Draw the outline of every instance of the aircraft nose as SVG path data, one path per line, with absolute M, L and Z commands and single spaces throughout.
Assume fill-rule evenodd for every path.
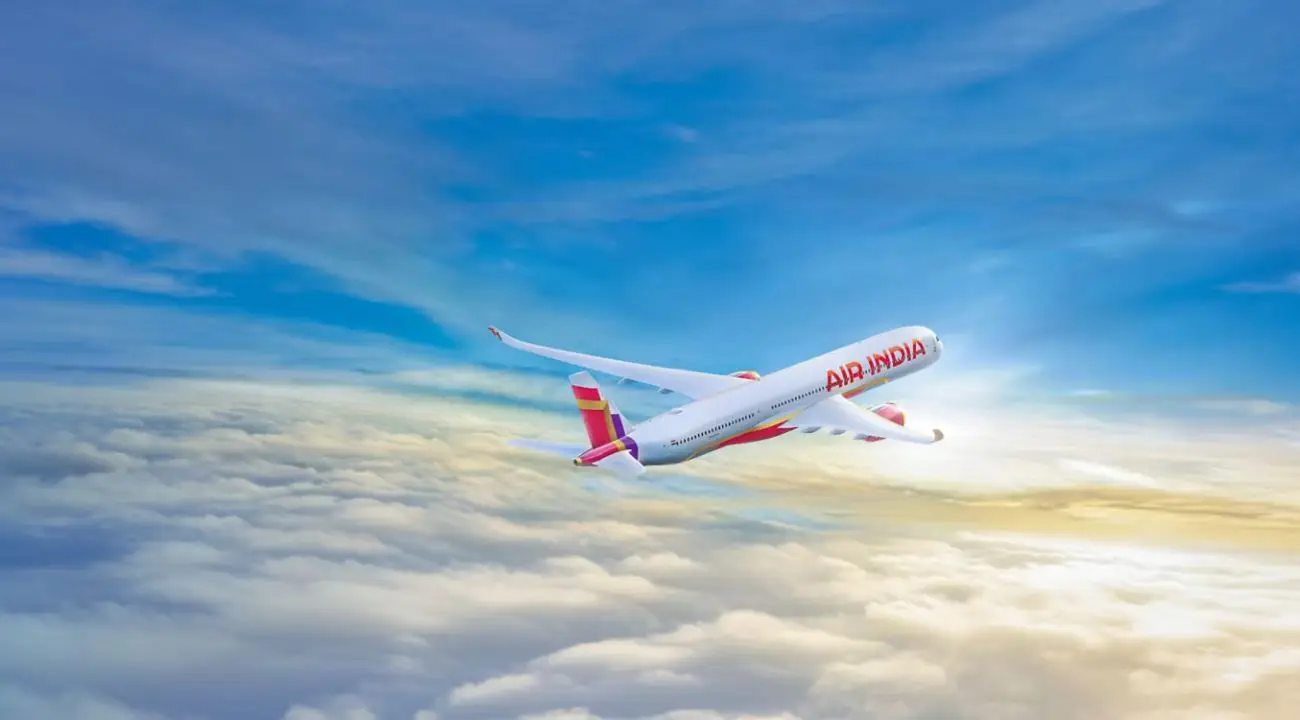
M 934 346 L 936 355 L 941 355 L 943 351 L 943 344 L 936 334 L 934 341 Z

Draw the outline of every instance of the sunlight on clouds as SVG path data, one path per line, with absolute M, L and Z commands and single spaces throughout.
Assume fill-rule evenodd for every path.
M 20 539 L 98 532 L 97 555 L 67 558 L 76 574 L 49 573 L 0 602 L 0 633 L 28 651 L 0 654 L 0 673 L 18 690 L 0 702 L 52 703 L 41 683 L 55 676 L 64 692 L 179 718 L 199 704 L 214 717 L 460 719 L 566 716 L 621 720 L 845 717 L 1136 718 L 1243 716 L 1281 719 L 1300 698 L 1287 678 L 1300 670 L 1300 624 L 1290 610 L 1300 599 L 1298 518 L 1277 468 L 1245 490 L 1268 500 L 1191 493 L 1170 483 L 1175 468 L 1204 476 L 1202 453 L 1216 453 L 1218 473 L 1290 455 L 1254 456 L 1249 432 L 1223 435 L 1212 449 L 1175 422 L 1152 431 L 1151 453 L 1172 463 L 1145 486 L 1094 476 L 1144 459 L 1133 439 L 1088 416 L 1053 410 L 1016 429 L 1002 445 L 959 448 L 968 479 L 949 483 L 905 473 L 925 453 L 821 437 L 727 450 L 690 467 L 689 475 L 736 489 L 731 495 L 685 492 L 685 474 L 650 476 L 615 494 L 566 461 L 510 447 L 505 440 L 530 434 L 573 440 L 582 432 L 575 416 L 353 387 L 152 380 L 121 388 L 6 385 L 27 420 L 0 439 L 15 449 L 52 421 L 68 430 L 40 468 L 28 464 L 0 489 L 0 513 Z M 224 677 L 246 689 L 238 698 L 214 690 L 178 697 L 166 689 L 195 673 Z M 771 510 L 831 521 L 831 530 L 811 532 L 761 519 Z M 984 486 L 1002 456 L 1027 479 Z M 1033 473 L 1061 473 L 1084 468 L 1069 482 L 1030 482 Z
M 1069 458 L 1058 461 L 1058 466 L 1064 471 L 1081 474 L 1098 481 L 1120 485 L 1151 488 L 1160 486 L 1159 481 L 1143 474 L 1103 464 Z

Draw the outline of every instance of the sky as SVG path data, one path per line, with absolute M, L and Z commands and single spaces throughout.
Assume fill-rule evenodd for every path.
M 1291 40 L 1300 9 L 1278 0 L 1146 0 L 939 2 L 756 1 L 200 2 L 72 0 L 0 7 L 0 476 L 0 637 L 20 639 L 0 652 L 0 717 L 423 720 L 470 718 L 675 719 L 1118 717 L 1280 718 L 1296 701 L 1300 531 L 1300 371 L 1300 47 Z M 582 439 L 560 365 L 504 349 L 485 329 L 494 324 L 525 340 L 631 360 L 717 372 L 770 371 L 895 326 L 933 327 L 945 341 L 944 361 L 883 395 L 948 435 L 932 448 L 803 436 L 718 453 L 636 485 L 598 478 L 509 443 Z M 623 385 L 612 392 L 634 421 L 682 401 Z

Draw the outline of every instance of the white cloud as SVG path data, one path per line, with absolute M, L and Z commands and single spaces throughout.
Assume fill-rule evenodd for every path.
M 1291 405 L 1263 399 L 1225 399 L 1223 400 L 1208 400 L 1200 402 L 1201 406 L 1208 409 L 1259 416 L 1272 416 L 1284 414 L 1291 410 Z
M 1223 288 L 1231 292 L 1262 294 L 1271 293 L 1300 293 L 1300 272 L 1293 273 L 1278 281 L 1252 281 L 1235 283 L 1227 285 Z
M 1068 471 L 1082 474 L 1106 482 L 1143 487 L 1158 487 L 1160 482 L 1151 477 L 1122 468 L 1082 460 L 1066 458 L 1059 462 L 1060 467 Z
M 448 701 L 455 705 L 497 700 L 526 694 L 536 688 L 538 684 L 537 678 L 530 674 L 516 674 L 495 677 L 482 682 L 463 685 L 452 691 Z
M 379 716 L 367 706 L 362 699 L 354 696 L 344 695 L 332 699 L 325 705 L 325 709 L 301 705 L 295 705 L 284 714 L 282 720 L 379 720 Z M 414 720 L 423 720 L 418 717 Z
M 608 494 L 587 472 L 504 445 L 527 427 L 543 435 L 575 432 L 573 417 L 345 387 L 156 380 L 119 388 L 8 385 L 0 389 L 25 421 L 0 443 L 6 451 L 57 425 L 66 434 L 49 452 L 113 457 L 113 462 L 11 478 L 0 490 L 7 549 L 0 582 L 16 590 L 0 601 L 0 632 L 18 652 L 0 653 L 0 677 L 25 698 L 100 697 L 164 716 L 411 719 L 422 710 L 444 720 L 555 715 L 630 720 L 846 717 L 1035 717 L 1067 707 L 1078 717 L 1158 717 L 1158 712 L 1233 712 L 1283 719 L 1297 697 L 1285 678 L 1299 666 L 1300 627 L 1289 610 L 1300 598 L 1300 577 L 1291 565 L 1297 510 L 1266 463 L 1288 464 L 1230 435 L 1209 444 L 1220 468 L 1258 476 L 1244 496 L 1271 494 L 1265 506 L 1181 494 L 1166 481 L 1197 473 L 1205 437 L 1146 418 L 1140 435 L 1064 417 L 1058 431 L 1031 416 L 1012 437 L 1050 452 L 1004 443 L 963 458 L 968 467 L 1015 457 L 1027 468 L 1057 469 L 1060 458 L 1143 472 L 1141 447 L 1167 464 L 1140 496 L 1080 480 L 1078 494 L 1157 521 L 1129 527 L 1046 495 L 1008 495 L 1005 486 L 940 492 L 904 474 L 906 455 L 890 460 L 885 447 L 849 443 L 838 457 L 798 442 L 738 449 L 699 466 L 697 481 L 727 482 L 747 494 L 711 499 L 673 493 L 667 476 L 647 478 L 637 494 Z M 772 528 L 745 515 L 765 508 L 837 518 L 841 527 L 828 533 Z M 1198 545 L 1179 545 L 1156 529 L 1193 527 Z M 226 678 L 241 694 L 185 682 L 195 676 Z M 1274 536 L 1292 538 L 1272 555 L 1250 551 Z M 1035 534 L 1068 523 L 1075 536 Z M 1229 552 L 1205 546 L 1212 541 L 1239 544 Z
M 530 714 L 521 717 L 520 720 L 602 720 L 585 708 L 570 708 L 549 711 L 544 713 Z
M 206 290 L 183 282 L 173 275 L 139 269 L 114 256 L 105 254 L 92 258 L 0 245 L 0 277 L 21 278 L 63 282 L 71 284 L 175 296 L 189 296 L 209 294 Z

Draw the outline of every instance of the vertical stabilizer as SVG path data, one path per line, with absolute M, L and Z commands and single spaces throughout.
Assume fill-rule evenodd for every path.
M 601 389 L 589 372 L 581 371 L 569 376 L 570 384 L 592 448 L 599 447 L 615 440 L 624 435 L 623 418 L 611 401 L 604 398 Z

